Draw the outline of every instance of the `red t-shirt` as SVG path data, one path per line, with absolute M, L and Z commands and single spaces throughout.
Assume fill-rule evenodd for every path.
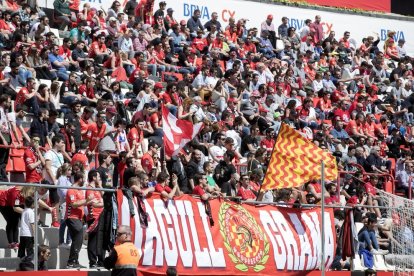
M 142 156 L 141 161 L 141 165 L 145 172 L 149 173 L 152 169 L 154 166 L 154 162 L 152 156 L 147 152 Z
M 71 50 L 67 48 L 65 50 L 62 45 L 61 47 L 60 45 L 59 50 L 59 55 L 63 57 L 65 60 L 69 58 L 70 56 L 71 58 Z
M 84 191 L 71 189 L 68 189 L 66 196 L 66 219 L 70 218 L 71 219 L 75 219 L 82 220 L 82 219 L 84 215 L 84 206 L 80 206 L 76 208 L 72 207 L 72 203 L 85 199 Z
M 241 197 L 243 199 L 241 200 L 256 199 L 256 197 L 254 193 L 249 189 L 246 189 L 242 187 L 240 187 L 238 191 L 237 196 Z
M 95 150 L 95 148 L 101 139 L 105 136 L 106 128 L 106 124 L 103 124 L 99 130 L 98 127 L 96 123 L 93 123 L 89 125 L 87 133 L 87 137 L 89 140 L 90 141 L 89 148 L 91 151 Z
M 35 153 L 33 148 L 30 147 L 24 150 L 24 159 L 26 171 L 26 182 L 29 183 L 39 183 L 41 182 L 43 178 L 42 171 L 42 165 L 38 165 L 38 166 L 31 170 L 29 169 L 28 165 L 35 163 L 39 160 L 37 153 Z
M 80 125 L 81 129 L 81 132 L 85 132 L 85 134 L 81 136 L 83 140 L 87 140 L 87 131 L 90 125 L 91 124 L 87 121 L 86 121 L 81 117 L 79 120 Z
M 84 96 L 85 96 L 90 99 L 94 99 L 95 97 L 94 89 L 93 87 L 91 88 L 87 88 L 86 84 L 82 84 L 79 88 L 78 93 Z
M 101 53 L 106 52 L 107 48 L 105 44 L 99 45 L 99 43 L 100 42 L 97 41 L 93 42 L 90 48 L 89 57 L 93 58 L 94 57 L 96 56 L 95 51 L 96 50 L 98 50 L 98 53 Z
M 164 191 L 168 193 L 169 193 L 173 190 L 168 186 L 162 186 L 161 184 L 157 183 L 154 188 L 155 190 L 155 192 L 162 193 Z
M 93 207 L 92 204 L 89 204 L 87 205 L 88 213 L 86 220 L 88 221 L 93 220 L 99 219 L 98 218 L 103 210 L 103 207 Z M 91 194 L 92 195 L 94 199 L 98 199 L 101 202 L 103 202 L 102 196 L 100 192 L 98 191 L 92 191 L 88 190 L 87 192 L 86 190 L 86 198 L 89 198 Z M 92 188 L 94 188 L 95 187 L 89 186 L 87 187 Z
M 19 206 L 24 204 L 24 197 L 21 195 L 20 190 L 19 190 L 15 187 L 11 187 L 13 188 L 8 189 L 4 195 L 5 197 L 5 201 L 4 199 L 5 206 L 13 207 L 15 206 Z
M 17 95 L 16 96 L 15 105 L 15 109 L 18 105 L 22 105 L 26 100 L 25 95 L 30 94 L 27 88 L 26 87 L 22 87 L 19 91 Z
M 377 194 L 376 191 L 375 187 L 369 182 L 368 182 L 366 183 L 365 184 L 365 189 L 368 194 L 375 195 Z
M 199 185 L 198 185 L 194 187 L 193 191 L 193 195 L 203 196 L 205 193 L 204 189 Z
M 133 145 L 133 141 L 137 141 L 135 142 L 140 143 L 142 142 L 144 138 L 144 134 L 142 130 L 138 130 L 135 126 L 133 129 L 132 127 L 127 135 L 127 139 L 131 148 Z
M 266 149 L 268 151 L 272 151 L 274 147 L 275 143 L 275 140 L 273 139 L 269 139 L 263 138 L 265 139 L 262 139 L 260 143 L 260 147 L 262 147 Z

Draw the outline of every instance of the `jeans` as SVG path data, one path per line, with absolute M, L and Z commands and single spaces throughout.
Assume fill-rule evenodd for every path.
M 65 81 L 69 80 L 69 75 L 66 71 L 66 69 L 62 70 L 58 69 L 57 72 L 57 77 L 58 77 L 60 81 Z
M 155 64 L 148 64 L 148 70 L 151 74 L 152 76 L 156 76 L 157 70 L 157 65 Z
M 366 229 L 365 230 L 360 232 L 358 235 L 358 241 L 360 242 L 360 246 L 361 246 L 365 249 L 370 250 L 370 246 L 371 247 L 375 249 L 378 250 L 379 248 L 378 242 L 375 233 L 375 231 L 371 230 L 371 231 Z
M 68 218 L 70 219 L 66 219 L 66 224 L 68 228 L 70 234 L 72 238 L 72 243 L 70 249 L 69 257 L 68 260 L 68 264 L 75 264 L 79 263 L 78 258 L 79 260 L 79 253 L 81 249 L 83 240 L 83 226 L 82 222 L 78 219 L 72 219 Z
M 66 221 L 64 218 L 66 210 L 66 202 L 61 204 L 60 205 L 60 218 L 59 237 L 59 244 L 65 243 L 65 238 L 64 233 L 65 235 L 65 229 L 67 228 Z M 69 230 L 68 231 L 66 237 L 66 242 L 68 245 L 71 241 Z
M 36 96 L 34 96 L 31 98 L 26 100 L 24 104 L 29 107 L 35 116 L 38 116 L 40 109 L 38 101 Z

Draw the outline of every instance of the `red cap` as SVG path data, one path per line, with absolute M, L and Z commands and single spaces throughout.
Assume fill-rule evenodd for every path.
M 155 82 L 154 89 L 163 89 L 163 87 L 162 83 L 158 82 L 156 84 Z
M 238 101 L 238 99 L 236 98 L 229 98 L 228 101 L 229 102 L 237 103 Z
M 371 89 L 374 91 L 379 91 L 379 90 L 378 86 L 377 86 L 373 84 L 372 86 L 371 84 Z
M 186 21 L 185 20 L 181 20 L 180 23 L 180 25 L 186 25 Z
M 268 20 L 272 20 L 273 19 L 273 15 L 269 14 L 267 17 Z
M 201 104 L 205 106 L 208 105 L 212 104 L 211 103 L 206 101 L 202 101 Z

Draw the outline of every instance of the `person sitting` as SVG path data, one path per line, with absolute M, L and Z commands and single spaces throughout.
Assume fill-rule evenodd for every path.
M 371 214 L 373 215 L 368 216 L 367 221 L 362 229 L 359 231 L 358 236 L 358 240 L 360 245 L 359 248 L 360 251 L 364 249 L 364 250 L 368 250 L 370 252 L 374 255 L 383 255 L 388 254 L 388 250 L 381 250 L 379 247 L 378 242 L 376 236 L 375 229 L 377 226 L 377 218 L 375 214 Z

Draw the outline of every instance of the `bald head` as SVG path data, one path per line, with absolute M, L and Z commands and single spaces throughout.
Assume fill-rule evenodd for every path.
M 124 233 L 128 235 L 131 235 L 132 233 L 131 227 L 126 225 L 120 225 L 118 228 L 118 233 Z

